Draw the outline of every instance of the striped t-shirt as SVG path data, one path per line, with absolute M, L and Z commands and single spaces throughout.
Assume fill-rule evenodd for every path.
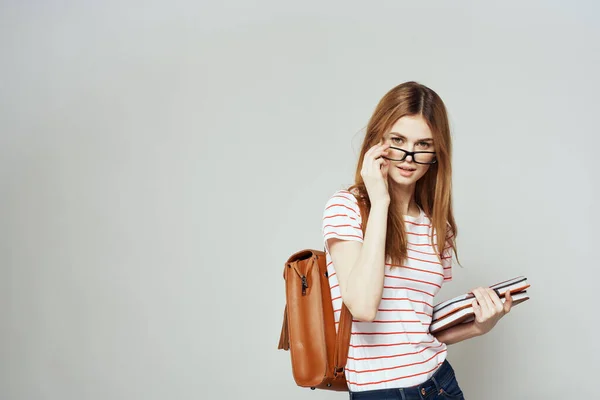
M 452 260 L 450 242 L 446 244 L 441 260 L 435 253 L 429 235 L 432 228 L 430 220 L 422 210 L 419 217 L 404 216 L 408 242 L 408 260 L 400 267 L 390 268 L 390 257 L 386 259 L 383 294 L 376 316 L 373 322 L 353 320 L 351 339 L 345 372 L 349 389 L 354 392 L 387 388 L 409 387 L 420 384 L 431 377 L 447 356 L 447 346 L 429 333 L 435 296 L 443 283 L 452 280 Z M 327 239 L 334 238 L 363 242 L 362 221 L 356 197 L 348 190 L 338 190 L 327 202 L 323 215 L 322 231 L 324 239 L 329 282 L 337 329 L 342 301 L 338 282 L 327 244 Z

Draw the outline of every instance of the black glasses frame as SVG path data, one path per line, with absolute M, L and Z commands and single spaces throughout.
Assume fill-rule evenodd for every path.
M 436 152 L 422 151 L 412 151 L 414 152 L 409 151 L 396 147 L 390 146 L 389 148 L 393 149 L 398 150 L 404 153 L 404 156 L 400 159 L 392 159 L 385 156 L 381 156 L 384 158 L 388 160 L 395 161 L 403 161 L 407 158 L 406 157 L 410 155 L 414 163 L 429 165 L 434 164 L 437 162 L 437 158 L 434 158 L 432 162 L 425 163 L 423 162 L 419 162 L 415 161 L 415 154 L 419 154 L 423 153 L 430 154 L 436 154 Z

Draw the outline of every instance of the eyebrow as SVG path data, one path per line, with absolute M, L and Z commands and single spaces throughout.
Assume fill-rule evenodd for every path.
M 399 133 L 395 132 L 391 132 L 388 134 L 393 135 L 395 135 L 400 137 L 404 139 L 408 139 L 405 136 Z M 422 138 L 417 140 L 418 142 L 423 141 L 433 142 L 433 139 L 431 138 Z

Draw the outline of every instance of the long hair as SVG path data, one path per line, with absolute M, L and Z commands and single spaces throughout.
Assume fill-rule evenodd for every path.
M 433 244 L 435 234 L 437 242 L 437 255 L 441 255 L 448 239 L 458 262 L 456 239 L 458 233 L 452 209 L 452 167 L 451 163 L 452 149 L 449 124 L 445 106 L 441 98 L 432 89 L 413 81 L 409 81 L 392 88 L 381 98 L 368 123 L 355 174 L 355 183 L 346 190 L 356 192 L 363 222 L 362 226 L 363 234 L 366 230 L 371 204 L 361 173 L 364 155 L 370 148 L 380 142 L 384 134 L 388 132 L 399 118 L 406 116 L 421 116 L 427 123 L 433 135 L 437 162 L 432 164 L 424 176 L 415 185 L 415 200 L 431 220 L 432 227 L 430 239 Z M 393 266 L 403 266 L 407 257 L 407 237 L 404 225 L 404 217 L 395 205 L 391 195 L 388 215 L 385 254 L 390 257 Z M 390 180 L 390 187 L 396 183 Z

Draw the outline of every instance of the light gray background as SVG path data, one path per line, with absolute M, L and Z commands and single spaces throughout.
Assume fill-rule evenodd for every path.
M 416 80 L 438 91 L 448 107 L 454 140 L 454 205 L 460 234 L 458 244 L 463 267 L 454 269 L 454 281 L 443 288 L 436 301 L 521 274 L 530 278 L 532 300 L 516 308 L 490 334 L 450 346 L 448 355 L 469 400 L 595 398 L 599 350 L 597 309 L 598 261 L 598 172 L 599 6 L 592 1 L 446 2 L 293 2 L 2 1 L 0 11 L 0 199 L 0 398 L 7 400 L 60 399 L 344 399 L 347 395 L 296 388 L 291 376 L 289 353 L 276 350 L 284 303 L 282 271 L 286 256 L 303 247 L 321 248 L 321 216 L 326 199 L 336 190 L 352 183 L 364 126 L 382 94 L 405 80 Z

